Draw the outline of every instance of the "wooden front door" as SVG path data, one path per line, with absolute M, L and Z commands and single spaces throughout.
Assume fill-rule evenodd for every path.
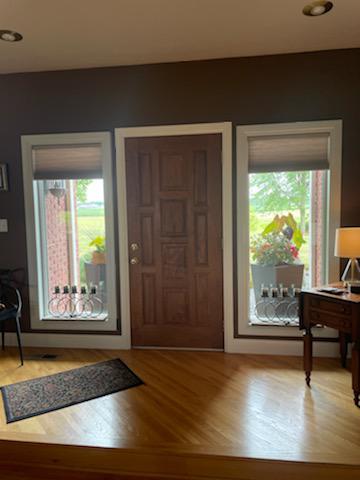
M 223 348 L 223 287 L 222 264 L 222 195 L 221 134 L 173 136 L 125 139 L 130 274 L 131 322 L 132 346 L 188 347 L 197 348 Z

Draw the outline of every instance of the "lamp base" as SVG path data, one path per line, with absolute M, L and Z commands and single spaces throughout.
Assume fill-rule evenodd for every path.
M 342 275 L 341 279 L 348 288 L 351 293 L 355 293 L 360 294 L 360 266 L 357 258 L 351 258 L 348 262 Z
M 341 278 L 342 281 L 348 283 L 349 285 L 353 284 L 357 285 L 356 284 L 360 286 L 360 266 L 358 260 L 355 258 L 351 258 L 348 262 L 344 271 Z

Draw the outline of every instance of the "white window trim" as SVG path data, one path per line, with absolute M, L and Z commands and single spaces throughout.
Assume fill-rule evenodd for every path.
M 295 327 L 270 326 L 250 325 L 248 312 L 249 304 L 248 290 L 249 280 L 249 234 L 248 165 L 249 137 L 294 134 L 328 133 L 330 138 L 329 147 L 330 178 L 329 185 L 328 232 L 328 282 L 339 281 L 339 260 L 334 255 L 335 229 L 340 226 L 341 200 L 341 169 L 342 147 L 342 121 L 337 119 L 332 121 L 320 121 L 285 123 L 241 126 L 237 127 L 237 240 L 238 306 L 238 335 L 295 336 L 301 336 L 301 332 Z M 329 337 L 334 337 L 338 335 L 334 330 L 326 328 L 314 332 L 314 336 Z
M 29 278 L 30 314 L 31 326 L 32 330 L 61 330 L 72 331 L 76 330 L 97 331 L 117 331 L 116 271 L 114 235 L 113 181 L 111 149 L 111 136 L 109 132 L 86 132 L 84 133 L 58 134 L 28 135 L 21 137 L 25 208 L 27 240 L 27 247 Z M 34 198 L 33 177 L 33 166 L 32 153 L 34 147 L 45 145 L 62 145 L 93 144 L 101 144 L 101 149 L 103 156 L 103 179 L 106 186 L 104 190 L 105 215 L 105 225 L 107 244 L 107 261 L 106 270 L 108 294 L 108 316 L 106 321 L 100 320 L 43 320 L 40 310 L 40 295 L 43 290 L 41 282 L 43 268 L 41 255 L 37 255 L 36 240 L 42 238 L 39 229 L 40 222 L 38 217 L 39 209 L 34 207 L 38 199 Z
M 131 347 L 130 295 L 128 239 L 126 180 L 125 149 L 125 138 L 163 136 L 209 134 L 214 134 L 218 133 L 222 135 L 222 211 L 223 233 L 223 292 L 224 346 L 225 352 L 230 351 L 234 339 L 233 306 L 233 248 L 232 227 L 233 222 L 232 213 L 232 125 L 229 121 L 224 123 L 192 124 L 120 128 L 115 129 L 118 197 L 119 249 L 121 288 L 121 301 L 122 335 L 127 348 Z

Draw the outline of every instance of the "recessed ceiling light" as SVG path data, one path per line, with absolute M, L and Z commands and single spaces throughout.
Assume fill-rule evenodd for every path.
M 330 11 L 333 7 L 333 3 L 329 1 L 322 0 L 318 0 L 311 3 L 303 8 L 303 14 L 307 16 L 311 16 L 313 17 L 322 15 Z
M 5 30 L 7 29 L 3 30 L 0 30 L 0 39 L 7 42 L 17 42 L 21 40 L 22 40 L 23 36 L 19 33 L 11 30 Z

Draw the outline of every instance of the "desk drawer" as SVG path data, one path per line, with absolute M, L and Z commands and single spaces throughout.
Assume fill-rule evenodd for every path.
M 331 328 L 337 329 L 351 334 L 352 329 L 351 327 L 352 325 L 351 318 L 341 317 L 343 316 L 331 314 L 323 311 L 322 312 L 315 310 L 310 310 L 309 313 L 310 322 L 313 324 L 325 325 Z
M 336 314 L 345 315 L 351 315 L 351 305 L 344 302 L 335 302 L 330 300 L 326 300 L 322 298 L 310 298 L 310 307 L 324 311 Z

